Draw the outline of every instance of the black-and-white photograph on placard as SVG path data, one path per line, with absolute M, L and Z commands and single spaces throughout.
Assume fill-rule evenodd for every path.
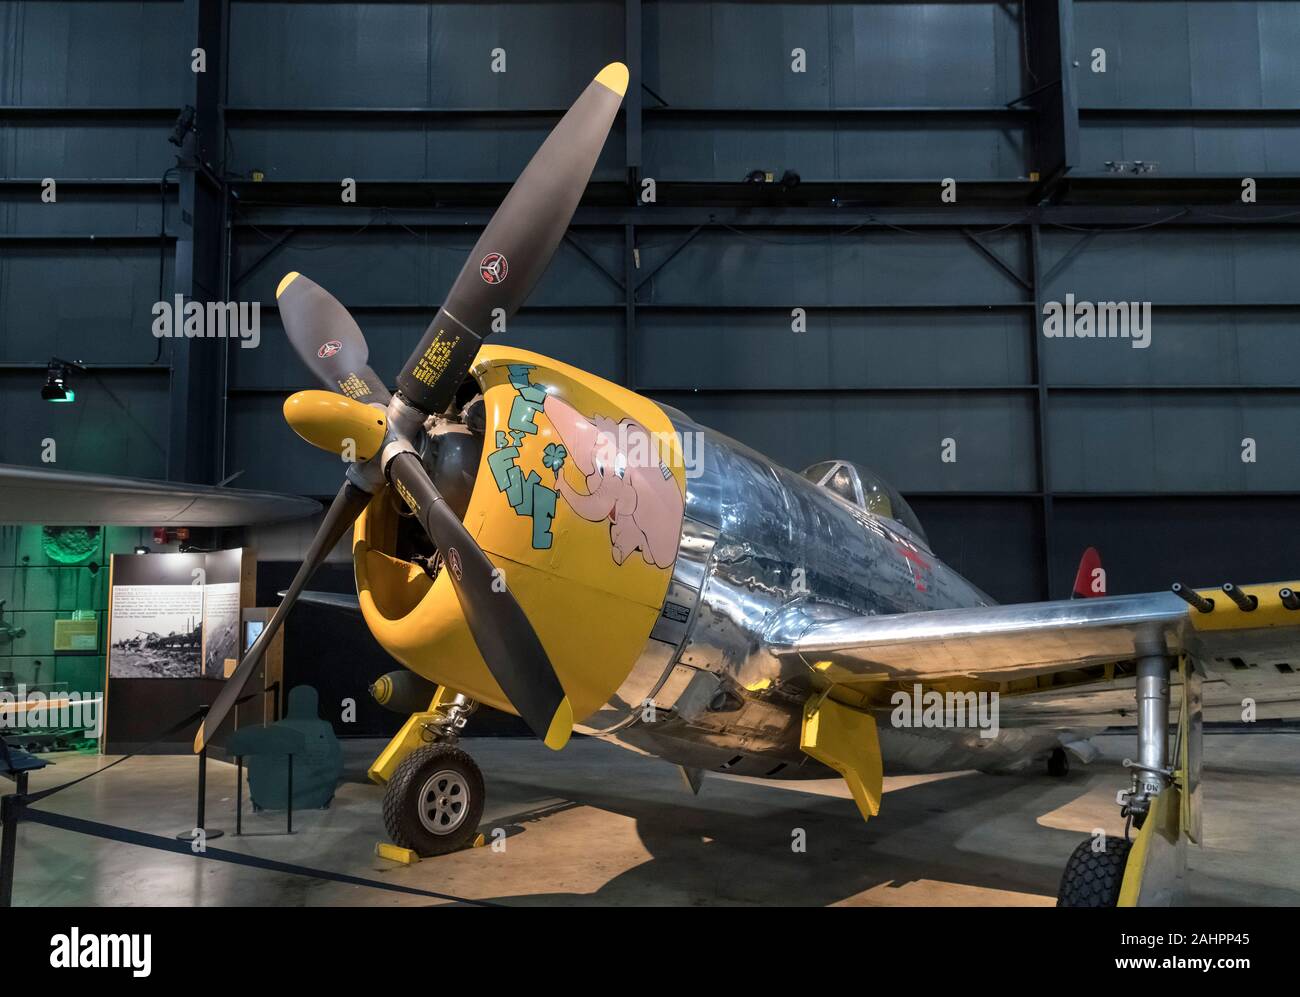
M 111 678 L 188 678 L 200 675 L 204 598 L 203 587 L 194 572 L 204 568 L 203 554 L 151 554 L 114 557 L 110 631 L 109 674 Z

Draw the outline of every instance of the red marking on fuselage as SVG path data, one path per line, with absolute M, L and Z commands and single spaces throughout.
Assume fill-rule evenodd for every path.
M 896 544 L 896 548 L 902 555 L 912 577 L 915 588 L 922 593 L 928 590 L 923 577 L 932 571 L 932 565 L 914 550 L 902 544 Z

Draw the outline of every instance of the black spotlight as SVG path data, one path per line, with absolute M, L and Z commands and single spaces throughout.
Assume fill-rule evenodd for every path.
M 179 114 L 174 124 L 172 132 L 168 139 L 169 143 L 181 148 L 188 133 L 195 128 L 196 109 L 190 105 L 186 105 Z
M 77 365 L 55 358 L 51 358 L 47 366 L 47 378 L 41 390 L 42 399 L 50 402 L 63 403 L 72 403 L 75 399 L 75 394 L 70 385 L 68 378 L 69 371 Z
M 151 553 L 150 547 L 143 545 L 136 545 L 133 552 L 137 555 L 143 555 Z

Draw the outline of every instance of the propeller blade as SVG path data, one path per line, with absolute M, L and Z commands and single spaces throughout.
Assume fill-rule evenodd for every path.
M 414 513 L 441 553 L 474 640 L 497 683 L 528 726 L 548 747 L 558 751 L 569 740 L 573 724 L 572 707 L 546 653 L 525 612 L 509 590 L 498 584 L 495 567 L 436 489 L 418 458 L 409 452 L 394 457 L 388 469 L 394 487 Z
M 448 408 L 474 360 L 482 340 L 491 332 L 495 312 L 508 319 L 519 308 L 551 261 L 590 178 L 627 87 L 629 70 L 622 63 L 612 63 L 601 71 L 570 108 L 522 172 L 479 239 L 439 311 L 397 380 L 398 389 L 407 400 L 425 413 L 440 414 Z
M 267 648 L 311 576 L 345 534 L 369 502 L 372 496 L 346 480 L 331 505 L 309 547 L 305 558 L 281 602 L 261 633 L 246 653 L 215 699 L 197 733 L 194 743 L 194 752 L 201 752 L 231 711 L 263 657 Z
M 391 396 L 384 383 L 368 364 L 369 351 L 364 335 L 347 309 L 329 292 L 298 272 L 291 272 L 282 279 L 276 294 L 281 319 L 291 344 L 310 371 L 329 389 L 366 404 L 374 402 L 386 406 Z

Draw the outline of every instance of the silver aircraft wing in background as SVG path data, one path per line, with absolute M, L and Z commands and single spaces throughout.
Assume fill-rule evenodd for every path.
M 0 464 L 0 523 L 13 524 L 124 526 L 152 527 L 173 525 L 199 528 L 248 526 L 309 517 L 321 511 L 317 501 L 297 496 L 205 485 L 196 485 Z

